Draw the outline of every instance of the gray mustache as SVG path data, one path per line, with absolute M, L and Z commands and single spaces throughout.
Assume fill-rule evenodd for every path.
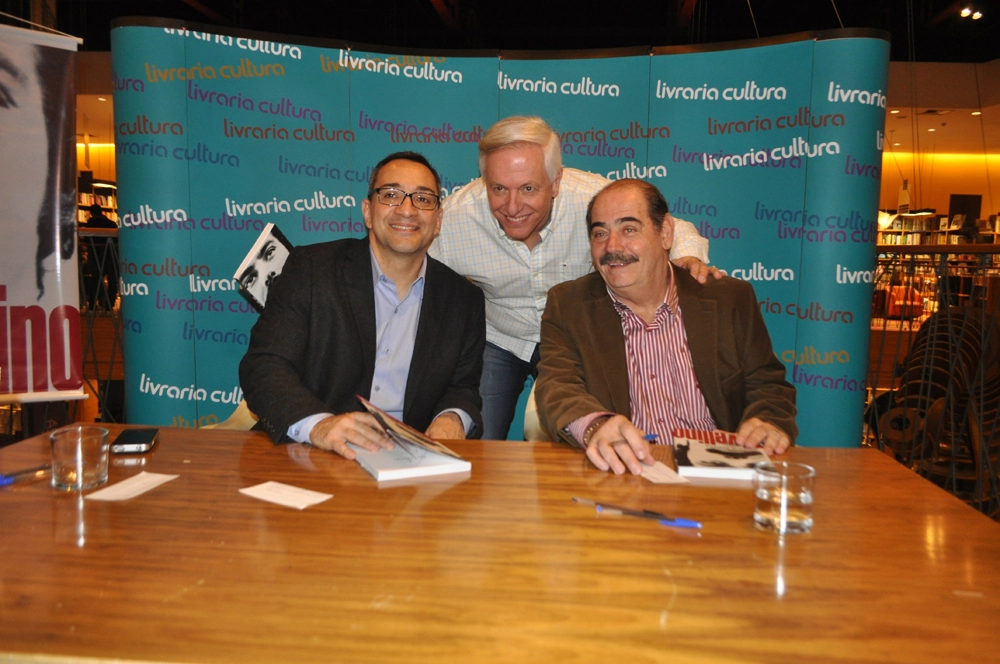
M 609 252 L 604 254 L 599 261 L 599 265 L 606 265 L 612 262 L 626 264 L 638 262 L 638 258 L 635 256 L 629 255 L 622 253 L 613 253 Z

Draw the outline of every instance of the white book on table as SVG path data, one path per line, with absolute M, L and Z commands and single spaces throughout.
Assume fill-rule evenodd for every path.
M 363 397 L 358 395 L 359 402 L 372 414 L 395 445 L 391 450 L 382 449 L 374 453 L 348 443 L 355 452 L 357 462 L 383 486 L 385 482 L 448 475 L 453 477 L 442 479 L 452 479 L 461 474 L 469 475 L 472 463 L 463 459 L 452 450 L 386 413 Z
M 471 463 L 463 459 L 436 453 L 418 446 L 397 441 L 393 449 L 381 449 L 375 453 L 349 443 L 348 446 L 356 453 L 356 461 L 379 482 L 467 473 L 471 472 Z

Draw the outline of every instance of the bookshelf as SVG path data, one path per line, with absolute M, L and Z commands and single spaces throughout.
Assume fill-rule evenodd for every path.
M 95 203 L 101 205 L 107 217 L 117 223 L 118 219 L 117 212 L 117 188 L 115 182 L 99 180 L 92 180 L 91 191 L 83 191 L 82 185 L 78 197 L 78 223 L 85 223 L 89 218 L 88 208 Z
M 933 245 L 964 244 L 970 242 L 962 236 L 960 224 L 950 223 L 946 217 L 897 217 L 888 228 L 878 230 L 877 245 Z M 988 220 L 981 220 L 977 222 L 979 229 L 979 243 L 988 244 L 1000 244 L 997 218 L 993 216 Z

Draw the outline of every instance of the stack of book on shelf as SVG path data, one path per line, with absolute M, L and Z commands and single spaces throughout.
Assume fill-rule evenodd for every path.
M 883 231 L 878 233 L 877 243 L 885 245 L 916 245 L 923 244 L 922 239 L 922 232 L 917 232 Z
M 105 216 L 112 220 L 117 221 L 117 201 L 115 192 L 115 188 L 110 186 L 94 183 L 93 187 L 96 193 L 88 192 L 80 192 L 78 195 L 78 222 L 82 223 L 86 223 L 90 216 L 88 207 L 97 204 L 104 208 Z

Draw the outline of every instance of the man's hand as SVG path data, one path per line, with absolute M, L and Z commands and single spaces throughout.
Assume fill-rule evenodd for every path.
M 742 423 L 736 433 L 736 443 L 744 447 L 751 448 L 762 447 L 764 452 L 769 455 L 774 454 L 780 454 L 787 450 L 792 442 L 786 433 L 772 424 L 763 421 L 757 418 L 750 418 Z
M 310 443 L 322 449 L 335 452 L 350 460 L 356 459 L 355 453 L 346 446 L 348 442 L 373 452 L 383 449 L 393 449 L 394 443 L 384 432 L 376 419 L 368 412 L 352 412 L 325 418 L 317 423 L 310 433 Z
M 717 279 L 721 278 L 724 275 L 716 267 L 707 265 L 696 257 L 689 256 L 687 257 L 681 257 L 672 261 L 677 266 L 689 271 L 692 277 L 701 283 L 706 283 L 709 275 Z
M 455 412 L 445 412 L 437 416 L 432 422 L 425 433 L 430 438 L 437 440 L 460 440 L 465 439 L 465 429 L 461 419 Z
M 586 453 L 591 462 L 602 471 L 612 470 L 616 474 L 623 474 L 627 469 L 638 476 L 642 471 L 642 463 L 653 465 L 655 461 L 650 452 L 648 443 L 644 438 L 644 433 L 632 424 L 628 419 L 621 415 L 615 415 L 609 419 L 592 434 L 588 443 Z

